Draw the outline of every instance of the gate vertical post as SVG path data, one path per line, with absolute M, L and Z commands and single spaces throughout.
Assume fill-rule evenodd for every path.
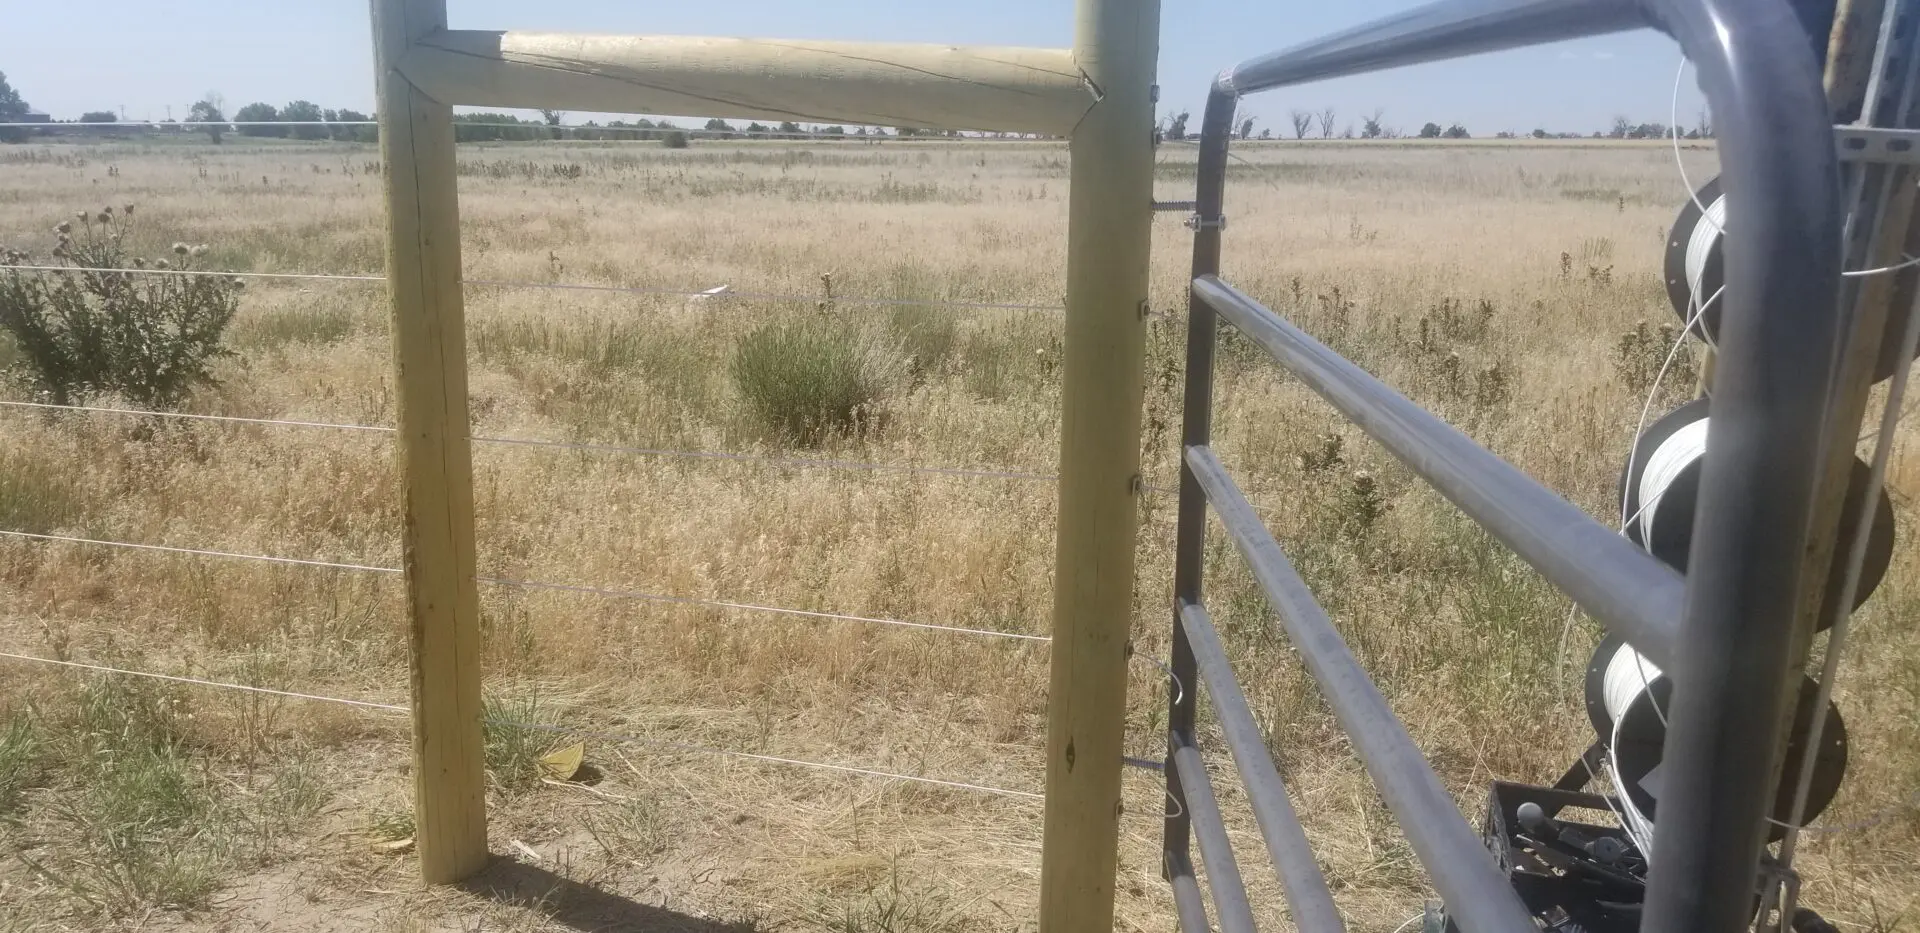
M 454 883 L 478 871 L 488 861 L 476 562 L 466 360 L 452 109 L 415 88 L 395 67 L 411 43 L 447 26 L 445 0 L 372 0 L 372 17 L 388 229 L 387 263 L 397 395 L 397 455 L 404 497 L 404 555 L 410 636 L 416 838 L 423 880 L 430 884 Z
M 1050 683 L 1040 927 L 1043 933 L 1104 933 L 1111 930 L 1116 876 L 1129 636 L 1133 600 L 1146 311 L 1152 215 L 1154 91 L 1159 29 L 1159 0 L 1078 0 L 1074 54 L 1097 102 L 1076 129 L 1071 140 L 1069 231 L 1058 519 Z

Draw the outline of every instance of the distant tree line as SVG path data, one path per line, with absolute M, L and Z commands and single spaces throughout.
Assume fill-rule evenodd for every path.
M 1362 117 L 1357 129 L 1353 123 L 1340 124 L 1335 108 L 1325 108 L 1315 111 L 1296 109 L 1289 112 L 1288 123 L 1293 139 L 1399 139 L 1404 135 L 1399 128 L 1387 122 L 1385 108 L 1377 108 Z M 1635 124 L 1624 117 L 1616 117 L 1608 130 L 1589 133 L 1557 132 L 1537 128 L 1525 136 L 1538 139 L 1612 138 L 1617 139 L 1666 139 L 1677 129 L 1681 138 L 1699 140 L 1713 137 L 1711 121 L 1703 111 L 1693 127 L 1681 129 L 1655 122 Z M 1191 114 L 1188 110 L 1164 114 L 1157 123 L 1156 134 L 1162 140 L 1186 140 L 1191 138 L 1188 130 Z M 1469 139 L 1473 136 L 1461 122 L 1443 124 L 1429 121 L 1414 135 L 1422 139 Z M 1240 139 L 1274 139 L 1272 129 L 1260 129 L 1256 135 L 1257 116 L 1247 115 L 1241 120 L 1234 135 Z M 1501 131 L 1495 134 L 1496 139 L 1518 139 L 1523 135 L 1512 131 Z

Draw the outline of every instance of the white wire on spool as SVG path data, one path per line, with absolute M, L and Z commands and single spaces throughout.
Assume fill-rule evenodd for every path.
M 1710 418 L 1702 418 L 1680 428 L 1662 442 L 1649 456 L 1642 472 L 1639 493 L 1641 539 L 1651 552 L 1657 511 L 1664 494 L 1687 468 L 1696 464 L 1705 454 Z
M 1690 234 L 1685 255 L 1686 279 L 1696 302 L 1700 301 L 1705 268 L 1711 252 L 1725 227 L 1726 211 L 1726 195 L 1722 194 L 1706 206 L 1702 217 L 1694 226 Z
M 1661 669 L 1629 646 L 1623 645 L 1610 660 L 1603 679 L 1603 703 L 1617 730 L 1621 720 L 1639 698 L 1648 692 L 1652 683 L 1663 675 Z
M 1661 669 L 1624 643 L 1609 661 L 1602 680 L 1602 701 L 1612 724 L 1608 753 L 1614 782 L 1619 791 L 1626 831 L 1643 853 L 1652 853 L 1652 822 L 1638 807 L 1626 784 L 1618 753 L 1623 725 L 1634 706 L 1644 700 L 1658 717 L 1660 713 L 1656 700 L 1650 696 L 1652 684 L 1662 676 Z M 1664 732 L 1664 716 L 1660 721 Z

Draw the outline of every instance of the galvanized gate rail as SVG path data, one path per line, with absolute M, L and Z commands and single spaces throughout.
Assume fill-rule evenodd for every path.
M 1470 932 L 1532 933 L 1536 926 L 1430 766 L 1210 448 L 1214 348 L 1219 320 L 1236 327 L 1600 621 L 1668 671 L 1675 684 L 1665 760 L 1668 774 L 1643 926 L 1648 933 L 1730 933 L 1750 924 L 1768 805 L 1778 770 L 1793 658 L 1803 657 L 1810 634 L 1795 625 L 1796 592 L 1822 458 L 1844 316 L 1833 312 L 1840 279 L 1842 212 L 1831 121 L 1807 35 L 1784 0 L 1451 0 L 1242 64 L 1216 78 L 1206 111 L 1200 148 L 1175 577 L 1173 673 L 1182 685 L 1204 685 L 1300 930 L 1340 931 L 1341 919 L 1202 600 L 1203 547 L 1208 505 L 1219 515 L 1459 927 Z M 1219 278 L 1228 146 L 1238 97 L 1270 88 L 1434 60 L 1650 26 L 1671 35 L 1696 65 L 1719 127 L 1723 180 L 1730 201 L 1725 322 L 1718 349 L 1712 443 L 1706 459 L 1689 574 L 1685 579 L 1568 502 Z M 1193 730 L 1199 687 L 1188 686 L 1170 704 L 1165 865 L 1185 932 L 1210 929 L 1188 844 L 1197 840 L 1221 930 L 1253 931 L 1253 916 Z

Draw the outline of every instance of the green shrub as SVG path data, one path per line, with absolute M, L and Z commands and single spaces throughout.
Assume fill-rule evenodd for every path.
M 139 405 L 162 408 L 176 407 L 198 386 L 215 384 L 210 364 L 230 352 L 221 343 L 238 305 L 239 280 L 222 275 L 149 275 L 101 270 L 148 267 L 126 244 L 132 206 L 117 216 L 112 208 L 78 215 L 78 234 L 72 221 L 59 224 L 51 259 L 64 269 L 49 273 L 9 270 L 0 280 L 0 326 L 11 334 L 19 362 L 14 366 L 38 392 L 56 404 L 73 404 L 104 396 L 117 396 Z M 207 253 L 207 247 L 175 243 L 170 257 L 154 260 L 152 268 L 192 270 L 192 260 Z M 7 264 L 24 263 L 33 257 L 16 250 L 6 250 Z
M 689 147 L 689 135 L 683 131 L 676 130 L 665 133 L 661 138 L 662 145 L 669 149 L 685 149 Z
M 817 316 L 762 325 L 739 340 L 731 364 L 731 375 L 742 397 L 763 425 L 789 441 L 804 446 L 817 446 L 834 435 L 861 434 L 875 426 L 880 407 L 894 386 L 899 366 L 898 349 L 851 324 L 832 317 Z

